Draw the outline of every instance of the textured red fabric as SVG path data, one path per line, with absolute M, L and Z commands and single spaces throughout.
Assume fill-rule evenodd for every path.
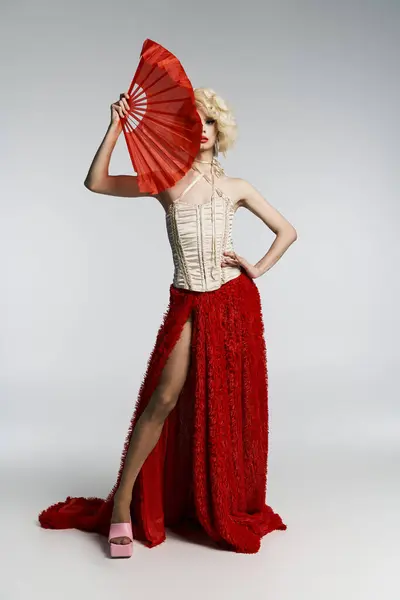
M 143 192 L 156 193 L 171 187 L 186 174 L 199 151 L 202 132 L 202 124 L 196 108 L 193 87 L 177 57 L 155 41 L 146 39 L 142 47 L 139 63 L 132 81 L 128 90 L 130 110 L 128 116 L 122 118 L 122 125 L 131 160 L 138 179 L 139 189 Z
M 117 480 L 106 500 L 98 498 L 68 498 L 40 512 L 39 521 L 43 528 L 76 528 L 108 535 L 114 495 L 119 483 L 133 428 L 155 389 L 166 361 L 189 315 L 193 313 L 192 340 L 192 358 L 189 373 L 176 406 L 167 417 L 159 441 L 145 462 L 134 485 L 131 512 L 134 537 L 151 547 L 165 541 L 165 526 L 185 536 L 199 527 L 223 549 L 252 554 L 259 550 L 262 536 L 274 530 L 287 528 L 280 518 L 266 503 L 268 443 L 268 380 L 263 318 L 258 288 L 252 279 L 243 271 L 238 277 L 209 292 L 198 292 L 170 286 L 169 304 L 163 318 L 138 396 L 123 449 Z

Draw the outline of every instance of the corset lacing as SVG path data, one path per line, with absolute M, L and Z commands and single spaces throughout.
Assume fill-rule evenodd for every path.
M 210 272 L 212 279 L 217 279 L 218 271 L 216 241 L 216 229 L 215 206 L 215 176 L 220 177 L 224 172 L 223 168 L 215 156 L 214 155 L 211 162 L 195 159 L 195 162 L 199 162 L 211 165 L 211 184 L 212 188 L 211 195 L 211 208 L 212 230 L 212 261 L 213 265 Z M 204 173 L 193 163 L 191 167 L 200 173 L 209 181 L 208 175 Z

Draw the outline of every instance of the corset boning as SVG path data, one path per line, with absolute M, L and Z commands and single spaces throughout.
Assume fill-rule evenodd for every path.
M 166 214 L 166 223 L 169 242 L 171 247 L 174 265 L 174 274 L 173 283 L 175 287 L 188 289 L 196 291 L 210 291 L 218 288 L 226 282 L 240 275 L 241 269 L 235 266 L 221 266 L 224 251 L 233 251 L 232 234 L 232 228 L 234 213 L 234 207 L 229 197 L 216 195 L 214 205 L 216 260 L 214 266 L 212 249 L 213 239 L 213 227 L 211 201 L 202 204 L 186 203 L 182 201 L 178 201 L 171 204 Z

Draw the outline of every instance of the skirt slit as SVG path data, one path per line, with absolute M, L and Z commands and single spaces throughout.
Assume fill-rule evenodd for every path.
M 287 528 L 280 516 L 266 504 L 268 441 L 268 381 L 265 339 L 260 297 L 256 283 L 243 272 L 214 291 L 198 292 L 170 286 L 169 303 L 156 337 L 137 398 L 123 448 L 117 479 L 107 498 L 70 498 L 50 506 L 39 514 L 40 525 L 46 528 L 74 528 L 108 535 L 114 496 L 119 484 L 133 429 L 156 388 L 167 360 L 188 318 L 192 319 L 190 362 L 187 376 L 176 405 L 166 419 L 158 442 L 142 466 L 133 489 L 131 508 L 133 537 L 151 547 L 161 544 L 166 538 L 165 528 L 169 528 L 185 536 L 199 528 L 221 548 L 252 554 L 259 550 L 262 536 L 274 530 Z

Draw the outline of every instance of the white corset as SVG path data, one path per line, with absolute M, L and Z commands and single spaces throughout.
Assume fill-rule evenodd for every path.
M 198 203 L 180 201 L 184 194 L 203 177 L 210 183 L 208 175 L 201 173 L 169 207 L 166 213 L 166 222 L 168 237 L 172 251 L 174 266 L 174 274 L 173 283 L 174 287 L 189 289 L 195 291 L 209 291 L 217 289 L 226 282 L 240 275 L 241 269 L 235 266 L 221 266 L 224 251 L 233 251 L 232 234 L 232 226 L 235 209 L 232 199 L 215 186 L 215 195 L 208 202 Z

